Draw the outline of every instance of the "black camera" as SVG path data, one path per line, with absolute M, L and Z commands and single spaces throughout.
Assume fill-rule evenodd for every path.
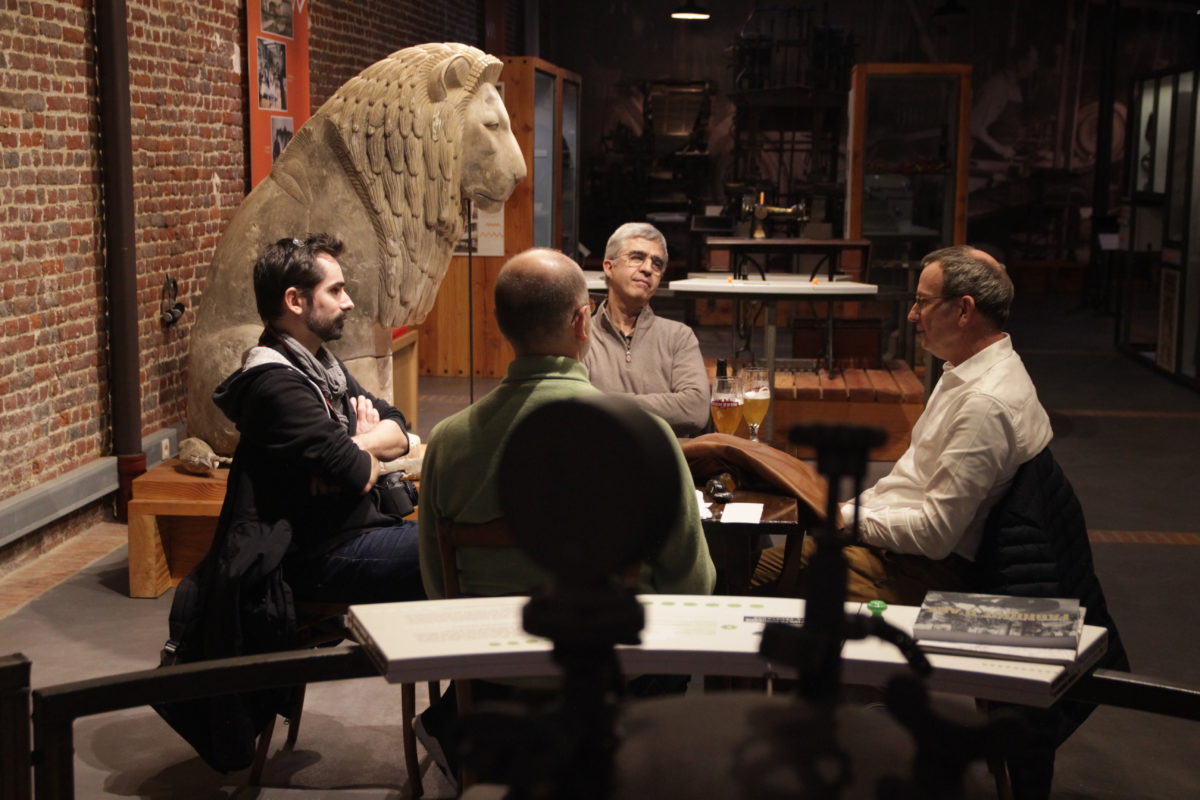
M 412 514 L 418 502 L 418 492 L 413 482 L 405 479 L 403 473 L 393 472 L 380 477 L 375 487 L 379 494 L 379 505 L 380 511 L 390 516 L 402 518 Z

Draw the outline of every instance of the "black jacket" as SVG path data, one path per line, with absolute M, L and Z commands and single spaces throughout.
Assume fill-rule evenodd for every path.
M 1076 597 L 1086 609 L 1086 623 L 1107 628 L 1108 648 L 1097 666 L 1109 669 L 1129 670 L 1129 662 L 1096 575 L 1083 510 L 1071 486 L 1048 447 L 1018 469 L 1008 493 L 990 512 L 975 563 L 978 571 L 977 591 L 1031 597 Z M 1030 724 L 1031 734 L 1019 753 L 1007 760 L 1016 798 L 1047 798 L 1051 785 L 1055 749 L 1089 716 L 1094 705 L 1062 700 L 1050 709 L 1011 707 Z
M 240 436 L 212 546 L 200 564 L 178 585 L 170 614 L 170 636 L 161 661 L 165 665 L 284 650 L 295 646 L 295 615 L 292 594 L 283 576 L 283 559 L 315 557 L 334 544 L 365 530 L 396 524 L 396 518 L 379 511 L 377 492 L 360 493 L 370 474 L 370 457 L 349 439 L 357 425 L 348 401 L 343 408 L 350 425 L 339 423 L 316 386 L 286 360 L 286 353 L 265 334 L 259 345 L 272 347 L 248 358 L 247 366 L 230 376 L 214 393 L 214 402 L 238 425 Z M 156 706 L 156 710 L 215 769 L 224 772 L 246 768 L 254 758 L 255 739 L 273 715 L 285 709 L 291 690 L 272 690 Z M 347 372 L 347 397 L 362 395 L 371 398 L 382 419 L 392 419 L 406 430 L 401 412 L 366 392 Z M 338 491 L 314 495 L 310 487 L 313 477 Z

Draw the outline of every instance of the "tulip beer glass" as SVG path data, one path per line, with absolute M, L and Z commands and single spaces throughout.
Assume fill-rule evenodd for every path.
M 714 380 L 711 398 L 711 411 L 714 424 L 719 433 L 734 434 L 742 418 L 742 395 L 740 378 L 729 376 L 720 376 Z
M 758 434 L 759 428 L 767 412 L 771 397 L 771 390 L 768 369 L 761 367 L 748 367 L 742 370 L 743 410 L 746 421 L 749 427 L 750 441 L 759 441 Z

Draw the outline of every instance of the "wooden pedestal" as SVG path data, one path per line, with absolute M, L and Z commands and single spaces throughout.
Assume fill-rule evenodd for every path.
M 209 549 L 225 495 L 228 470 L 216 470 L 213 477 L 193 475 L 182 470 L 177 459 L 171 459 L 133 480 L 133 496 L 128 506 L 128 562 L 130 597 L 155 598 L 177 584 L 199 561 Z

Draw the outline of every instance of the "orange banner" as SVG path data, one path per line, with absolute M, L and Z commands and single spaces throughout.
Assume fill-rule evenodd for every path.
M 252 188 L 265 177 L 294 134 L 310 116 L 309 56 L 308 51 L 309 23 L 309 0 L 247 0 L 247 37 L 250 96 L 250 159 Z

